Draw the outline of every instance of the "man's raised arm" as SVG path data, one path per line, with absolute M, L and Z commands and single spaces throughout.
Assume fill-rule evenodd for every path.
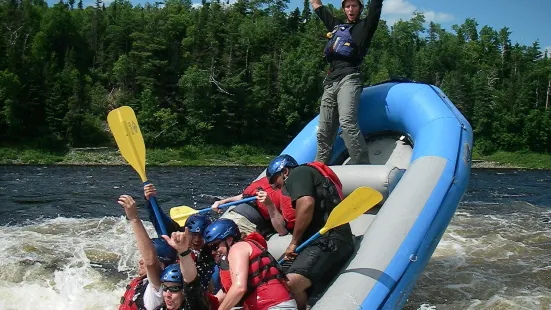
M 321 0 L 310 0 L 310 4 L 311 4 L 314 11 L 321 6 L 322 6 L 322 4 Z

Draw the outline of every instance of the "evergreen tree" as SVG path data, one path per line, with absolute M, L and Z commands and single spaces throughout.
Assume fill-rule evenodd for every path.
M 136 109 L 147 145 L 169 146 L 200 142 L 226 144 L 241 143 L 286 144 L 318 111 L 327 64 L 323 57 L 326 29 L 305 0 L 302 9 L 297 8 L 287 13 L 288 0 L 238 0 L 230 6 L 224 0 L 202 1 L 200 6 L 193 6 L 191 0 L 174 0 L 136 5 L 127 0 L 116 0 L 106 3 L 99 0 L 85 10 L 82 0 L 74 11 L 75 0 L 62 1 L 50 7 L 42 0 L 7 0 L 0 3 L 0 18 L 3 27 L 0 36 L 0 137 L 3 144 L 21 143 L 51 147 L 100 145 L 111 141 L 105 130 L 106 114 L 115 107 L 129 105 Z M 411 18 L 389 25 L 382 19 L 362 67 L 366 84 L 378 83 L 398 76 L 436 85 L 445 92 L 473 125 L 476 147 L 482 152 L 501 150 L 551 152 L 551 61 L 537 41 L 527 46 L 511 41 L 512 30 L 507 27 L 497 30 L 469 18 L 448 30 L 433 22 L 426 23 L 423 14 L 415 13 Z M 336 15 L 342 17 L 342 11 L 328 4 Z

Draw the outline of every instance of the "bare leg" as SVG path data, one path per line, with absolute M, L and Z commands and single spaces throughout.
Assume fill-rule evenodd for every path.
M 298 310 L 306 310 L 307 303 L 308 301 L 308 297 L 306 293 L 306 289 L 310 287 L 312 283 L 309 279 L 299 274 L 292 273 L 287 275 L 289 280 L 287 283 L 297 303 Z

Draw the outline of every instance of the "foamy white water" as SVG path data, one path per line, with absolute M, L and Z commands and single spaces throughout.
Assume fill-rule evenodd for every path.
M 470 204 L 459 209 L 452 221 L 408 300 L 406 309 L 551 309 L 551 228 L 548 216 L 549 210 L 523 202 L 514 202 L 506 205 L 482 204 Z
M 61 217 L 18 226 L 0 226 L 0 233 L 3 237 L 0 243 L 0 309 L 116 309 L 126 285 L 135 274 L 139 254 L 135 245 L 133 233 L 125 218 L 79 219 Z M 151 224 L 146 221 L 146 226 L 151 236 L 155 236 Z
M 479 204 L 464 206 L 458 210 L 428 265 L 409 298 L 406 309 L 432 310 L 439 309 L 548 309 L 551 302 L 551 230 L 547 210 L 524 203 L 514 203 L 510 205 Z M 116 309 L 125 286 L 135 274 L 139 257 L 131 228 L 123 216 L 92 219 L 60 218 L 34 221 L 18 226 L 0 226 L 0 232 L 4 237 L 0 242 L 0 309 Z M 149 222 L 144 222 L 151 237 L 156 235 Z
M 0 207 L 0 222 L 4 225 L 16 223 L 20 226 L 0 226 L 0 233 L 4 237 L 0 241 L 0 309 L 117 309 L 124 287 L 135 274 L 138 254 L 130 227 L 122 216 L 123 212 L 114 200 L 123 192 L 140 198 L 142 194 L 139 179 L 131 167 L 2 166 L 0 174 L 0 189 L 4 190 Z M 474 169 L 472 173 L 469 188 L 462 203 L 428 265 L 413 290 L 404 308 L 408 310 L 495 309 L 550 309 L 551 283 L 551 219 L 548 213 L 551 208 L 551 175 L 550 171 L 490 170 Z M 213 203 L 214 197 L 235 195 L 260 173 L 262 169 L 243 167 L 149 167 L 148 176 L 159 188 L 159 202 L 166 210 L 170 206 L 185 205 L 206 207 Z M 50 220 L 39 219 L 40 216 L 51 218 L 58 214 L 66 216 Z M 155 236 L 150 223 L 146 222 L 150 235 Z M 143 218 L 147 217 L 143 208 L 139 205 Z

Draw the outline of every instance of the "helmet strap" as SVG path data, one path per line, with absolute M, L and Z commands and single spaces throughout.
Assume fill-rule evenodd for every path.
M 230 246 L 233 245 L 234 242 L 232 240 L 232 244 L 230 245 L 228 243 L 226 238 L 224 241 L 223 241 L 225 245 L 229 252 Z
M 286 167 L 285 166 L 284 170 L 283 170 L 281 175 L 283 179 L 284 183 L 285 183 L 288 178 L 288 176 L 290 172 L 290 168 Z M 288 173 L 283 173 L 286 171 Z

